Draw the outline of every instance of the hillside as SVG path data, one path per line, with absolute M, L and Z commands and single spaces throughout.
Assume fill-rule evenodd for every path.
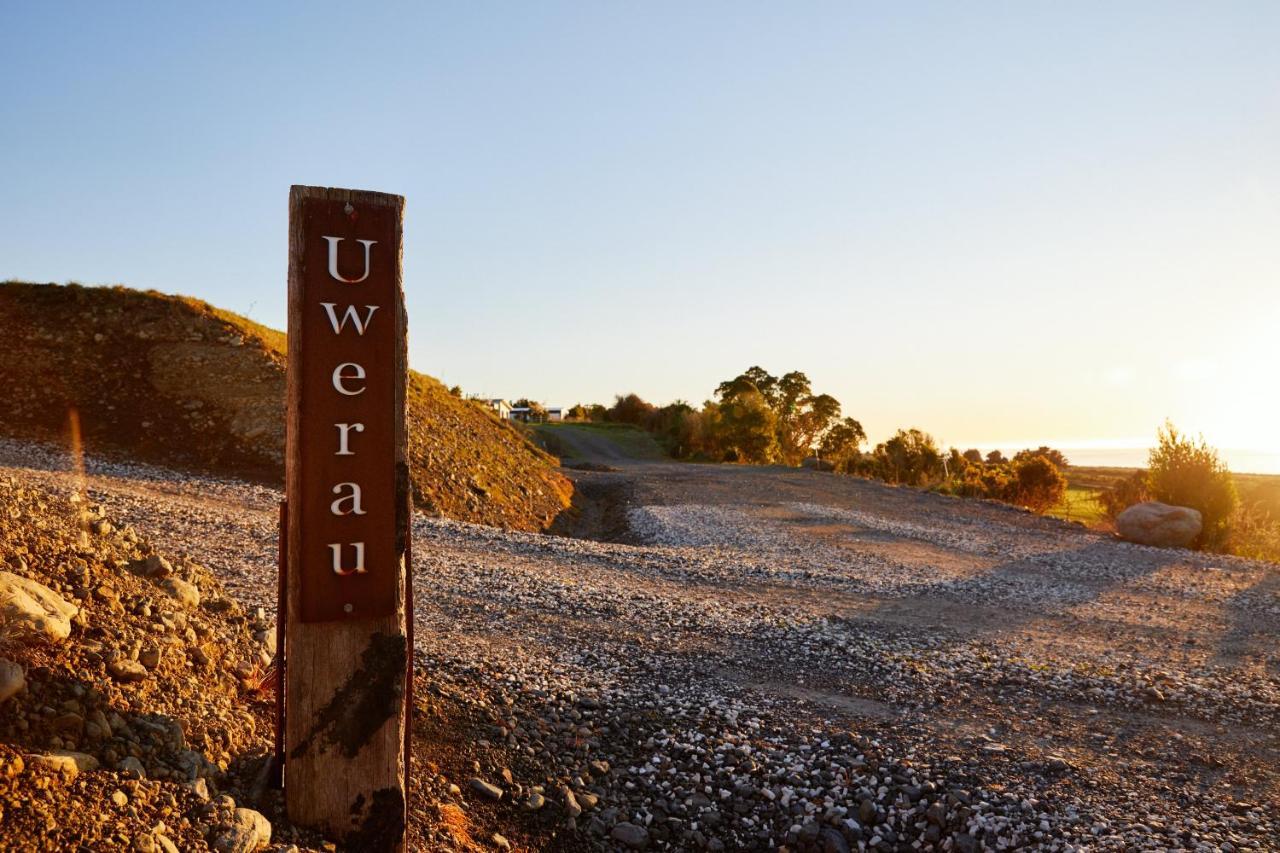
M 85 449 L 100 455 L 118 455 L 168 466 L 280 482 L 283 468 L 285 335 L 197 300 L 126 289 L 11 283 L 0 284 L 0 336 L 5 340 L 7 387 L 0 399 L 0 432 L 14 438 L 64 443 L 71 439 L 71 412 L 76 412 Z M 545 529 L 568 505 L 573 487 L 555 471 L 554 460 L 479 406 L 454 397 L 432 377 L 412 372 L 407 400 L 415 499 L 421 509 L 445 517 L 524 530 Z

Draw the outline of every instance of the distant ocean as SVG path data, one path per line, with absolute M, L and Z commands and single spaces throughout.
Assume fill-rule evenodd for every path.
M 1148 448 L 1061 448 L 1072 465 L 1118 467 L 1145 467 L 1147 463 Z M 1280 474 L 1280 453 L 1273 453 L 1243 450 L 1220 449 L 1219 454 L 1234 473 Z

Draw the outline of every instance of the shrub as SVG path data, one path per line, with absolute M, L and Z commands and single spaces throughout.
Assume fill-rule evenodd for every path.
M 1196 441 L 1179 433 L 1169 421 L 1158 431 L 1158 445 L 1149 452 L 1148 483 L 1152 498 L 1168 504 L 1189 507 L 1199 510 L 1203 519 L 1203 530 L 1195 545 L 1200 548 L 1221 549 L 1226 545 L 1230 534 L 1232 518 L 1240 502 L 1229 472 L 1215 449 L 1207 445 L 1202 436 Z
M 918 429 L 898 430 L 892 438 L 876 446 L 872 452 L 858 463 L 858 472 L 883 479 L 888 482 L 919 486 L 927 485 L 938 480 L 943 471 L 943 457 L 932 436 Z
M 625 423 L 641 427 L 647 427 L 650 419 L 657 411 L 656 407 L 644 400 L 636 394 L 630 393 L 624 396 L 620 395 L 615 397 L 615 404 L 605 413 L 605 420 L 610 422 Z
M 1069 461 L 1062 451 L 1045 446 L 1041 446 L 1034 450 L 1028 448 L 1018 452 L 1012 460 L 1016 463 L 1021 462 L 1036 456 L 1042 456 L 1049 460 L 1052 464 L 1060 470 L 1065 470 L 1069 465 Z
M 1123 478 L 1117 480 L 1109 487 L 1098 494 L 1097 499 L 1105 516 L 1112 521 L 1122 512 L 1130 506 L 1150 500 L 1150 495 L 1147 482 L 1147 472 L 1140 469 Z
M 850 461 L 859 455 L 861 445 L 867 438 L 861 423 L 852 418 L 847 417 L 830 427 L 823 437 L 819 446 L 822 459 L 831 462 L 836 470 L 843 470 L 847 468 Z
M 1012 498 L 1014 502 L 1040 513 L 1060 503 L 1066 490 L 1067 482 L 1058 467 L 1051 459 L 1043 455 L 1028 456 L 1014 463 L 1013 492 Z

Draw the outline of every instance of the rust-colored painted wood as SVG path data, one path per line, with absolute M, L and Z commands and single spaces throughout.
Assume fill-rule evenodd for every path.
M 286 656 L 285 795 L 289 818 L 298 824 L 317 827 L 362 851 L 403 851 L 406 828 L 406 774 L 404 745 L 408 727 L 405 700 L 407 660 L 406 555 L 410 514 L 404 409 L 407 368 L 407 329 L 401 265 L 403 197 L 381 193 L 296 186 L 290 192 L 288 391 L 286 456 L 287 538 Z M 391 213 L 389 233 L 354 235 L 394 242 L 394 304 L 382 306 L 376 319 L 395 323 L 393 426 L 395 475 L 393 544 L 395 603 L 389 615 L 336 617 L 323 616 L 327 621 L 302 621 L 304 571 L 316 568 L 310 561 L 305 567 L 301 547 L 305 523 L 303 489 L 323 488 L 323 484 L 307 481 L 301 436 L 314 434 L 301 420 L 318 410 L 306 400 L 303 373 L 319 342 L 306 340 L 303 312 L 322 309 L 306 302 L 308 285 L 328 269 L 315 270 L 314 233 L 308 233 L 305 212 L 323 208 L 325 203 L 350 204 L 357 215 L 364 210 L 370 220 L 386 221 L 382 214 Z

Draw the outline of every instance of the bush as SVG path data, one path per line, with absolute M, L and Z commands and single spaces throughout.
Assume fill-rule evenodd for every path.
M 1150 500 L 1146 471 L 1140 469 L 1121 479 L 1117 480 L 1109 487 L 1098 494 L 1097 499 L 1105 517 L 1112 521 L 1122 512 L 1130 506 Z
M 650 420 L 657 411 L 656 407 L 633 393 L 624 396 L 620 395 L 615 397 L 615 404 L 605 413 L 605 420 L 609 422 L 624 423 L 646 428 Z
M 1015 454 L 1013 461 L 1017 463 L 1039 456 L 1044 457 L 1060 470 L 1065 470 L 1069 465 L 1069 461 L 1063 452 L 1043 445 L 1036 449 L 1025 449 Z
M 1204 527 L 1195 547 L 1217 550 L 1226 546 L 1231 530 L 1232 518 L 1240 504 L 1230 473 L 1215 449 L 1207 445 L 1202 436 L 1196 442 L 1180 433 L 1167 421 L 1158 433 L 1158 445 L 1149 452 L 1148 483 L 1151 496 L 1156 500 L 1169 504 L 1194 508 L 1202 514 Z
M 936 482 L 944 472 L 943 457 L 932 436 L 918 429 L 898 430 L 892 438 L 876 446 L 872 452 L 858 461 L 858 473 L 879 478 L 891 483 L 922 486 Z
M 1013 491 L 1012 498 L 1013 502 L 1041 513 L 1061 502 L 1068 483 L 1056 464 L 1049 457 L 1042 455 L 1028 456 L 1014 463 Z

